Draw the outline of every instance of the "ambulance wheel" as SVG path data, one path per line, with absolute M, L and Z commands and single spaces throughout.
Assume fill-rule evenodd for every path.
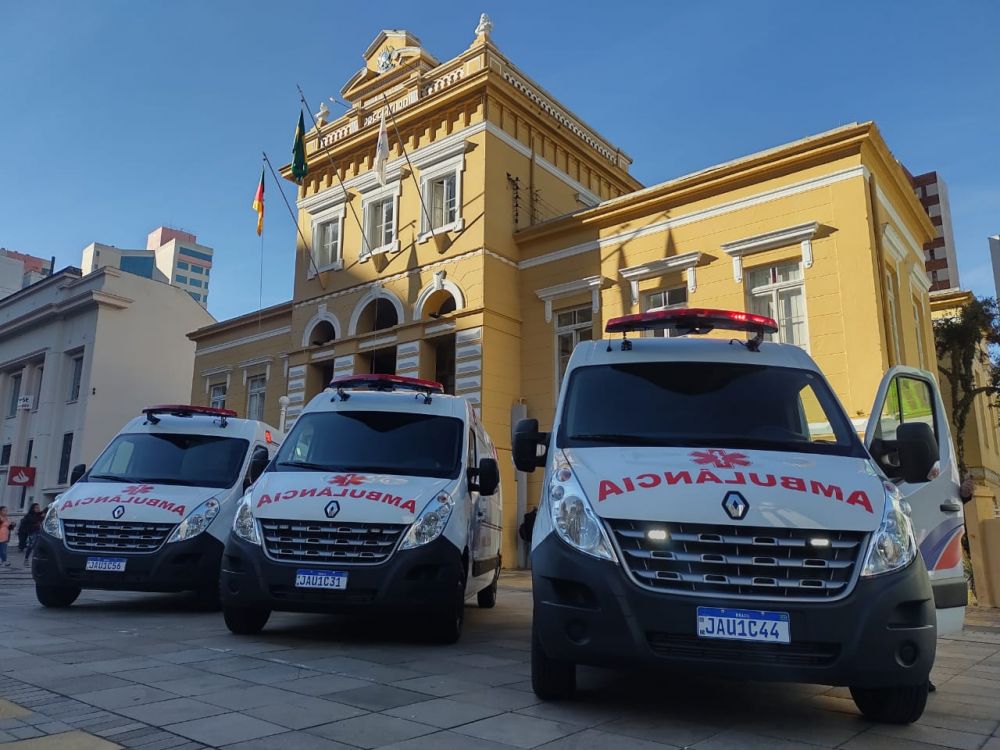
M 477 603 L 480 608 L 492 608 L 495 606 L 497 597 L 499 573 L 499 566 L 491 583 L 487 588 L 480 590 L 477 594 Z
M 73 604 L 81 592 L 80 588 L 69 586 L 49 586 L 36 584 L 36 597 L 40 604 L 48 608 L 66 608 Z
M 430 620 L 430 636 L 434 641 L 444 644 L 452 644 L 457 642 L 461 636 L 464 624 L 465 614 L 465 577 L 461 576 L 458 580 L 451 604 L 443 608 L 437 616 Z
M 866 718 L 875 722 L 895 724 L 909 724 L 918 720 L 924 711 L 929 691 L 929 682 L 914 686 L 902 686 L 882 688 L 850 688 L 851 695 L 858 708 Z
M 576 664 L 552 659 L 545 653 L 534 627 L 532 631 L 531 664 L 531 673 L 532 689 L 537 696 L 544 700 L 564 700 L 572 698 L 576 689 Z
M 238 635 L 254 635 L 261 632 L 271 615 L 271 611 L 267 609 L 248 607 L 236 607 L 224 606 L 223 611 L 225 623 L 231 632 Z

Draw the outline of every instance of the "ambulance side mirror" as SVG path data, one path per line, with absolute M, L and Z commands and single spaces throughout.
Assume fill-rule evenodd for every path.
M 475 473 L 474 489 L 481 495 L 486 496 L 490 496 L 496 493 L 499 488 L 500 480 L 499 468 L 496 460 L 492 458 L 482 458 Z
M 268 450 L 262 446 L 258 446 L 254 450 L 250 463 L 247 475 L 246 487 L 248 487 L 258 479 L 270 461 L 269 457 Z
M 538 467 L 544 467 L 546 462 L 546 453 L 549 437 L 548 433 L 538 432 L 538 419 L 522 419 L 517 424 L 514 431 L 512 446 L 512 453 L 515 466 L 519 471 L 532 472 Z
M 70 485 L 77 483 L 83 476 L 86 472 L 87 468 L 85 464 L 77 464 L 72 468 L 70 476 Z
M 907 422 L 898 426 L 896 434 L 896 448 L 903 480 L 908 483 L 921 483 L 929 481 L 931 470 L 939 459 L 938 443 L 931 426 L 923 422 Z

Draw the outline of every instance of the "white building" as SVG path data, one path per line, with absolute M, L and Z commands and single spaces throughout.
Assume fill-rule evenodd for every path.
M 34 501 L 45 505 L 67 486 L 72 465 L 92 462 L 119 429 L 145 406 L 158 403 L 189 403 L 195 345 L 185 334 L 213 322 L 213 318 L 181 288 L 106 267 L 83 277 L 79 269 L 67 268 L 0 301 L 0 503 L 17 516 Z M 32 466 L 36 472 L 32 486 L 12 486 L 7 482 L 31 473 L 15 469 Z
M 52 272 L 52 261 L 0 247 L 0 298 L 6 297 L 47 276 Z
M 86 275 L 100 268 L 111 267 L 148 278 L 166 282 L 184 289 L 203 306 L 207 306 L 210 275 L 214 252 L 212 248 L 197 243 L 196 235 L 167 227 L 159 227 L 148 235 L 146 249 L 126 249 L 100 243 L 91 243 L 82 252 L 81 270 Z
M 992 266 L 994 275 L 995 287 L 995 294 L 998 300 L 1000 300 L 1000 234 L 988 237 L 988 240 Z

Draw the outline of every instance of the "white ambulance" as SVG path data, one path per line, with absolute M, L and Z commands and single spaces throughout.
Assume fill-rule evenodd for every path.
M 515 430 L 514 460 L 522 472 L 545 466 L 543 492 L 532 538 L 533 597 L 532 678 L 536 694 L 548 699 L 569 697 L 575 689 L 575 665 L 660 667 L 743 678 L 849 686 L 859 710 L 874 721 L 915 722 L 925 707 L 938 632 L 961 629 L 967 596 L 961 561 L 962 505 L 948 422 L 933 374 L 897 366 L 884 376 L 863 442 L 814 361 L 799 347 L 761 341 L 778 330 L 773 319 L 715 310 L 662 310 L 611 320 L 606 329 L 624 338 L 582 343 L 572 352 L 550 434 L 539 433 L 537 420 L 522 420 Z M 716 330 L 750 332 L 750 339 L 684 337 Z M 682 337 L 628 337 L 629 333 L 663 330 Z
M 84 588 L 158 592 L 195 591 L 205 606 L 217 605 L 220 561 L 238 500 L 264 469 L 280 443 L 278 431 L 262 422 L 236 418 L 236 411 L 185 405 L 151 406 L 125 426 L 89 468 L 79 465 L 72 470 L 71 487 L 51 504 L 32 555 L 32 569 L 38 601 L 46 607 L 69 607 Z
M 480 607 L 494 607 L 500 566 L 502 502 L 495 448 L 468 399 L 445 395 L 439 383 L 391 375 L 359 375 L 336 379 L 306 406 L 269 467 L 240 503 L 222 562 L 221 593 L 226 624 L 234 634 L 259 633 L 273 611 L 322 612 L 404 611 L 415 614 L 413 623 L 426 626 L 435 639 L 452 643 L 460 637 L 466 599 L 476 594 Z

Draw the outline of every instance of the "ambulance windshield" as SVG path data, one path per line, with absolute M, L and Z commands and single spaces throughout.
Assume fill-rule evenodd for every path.
M 787 368 L 717 362 L 643 362 L 584 367 L 572 371 L 566 394 L 558 439 L 560 447 L 583 447 L 604 445 L 737 447 L 864 457 L 864 448 L 824 380 L 816 372 Z
M 457 477 L 461 466 L 463 423 L 455 418 L 415 413 L 379 411 L 308 412 L 299 418 L 277 454 L 276 466 L 277 470 L 330 471 L 346 471 L 449 478 Z
M 249 444 L 245 439 L 199 435 L 167 433 L 120 434 L 94 463 L 87 477 L 88 481 L 107 481 L 149 484 L 163 484 L 219 488 L 229 488 L 237 482 Z

